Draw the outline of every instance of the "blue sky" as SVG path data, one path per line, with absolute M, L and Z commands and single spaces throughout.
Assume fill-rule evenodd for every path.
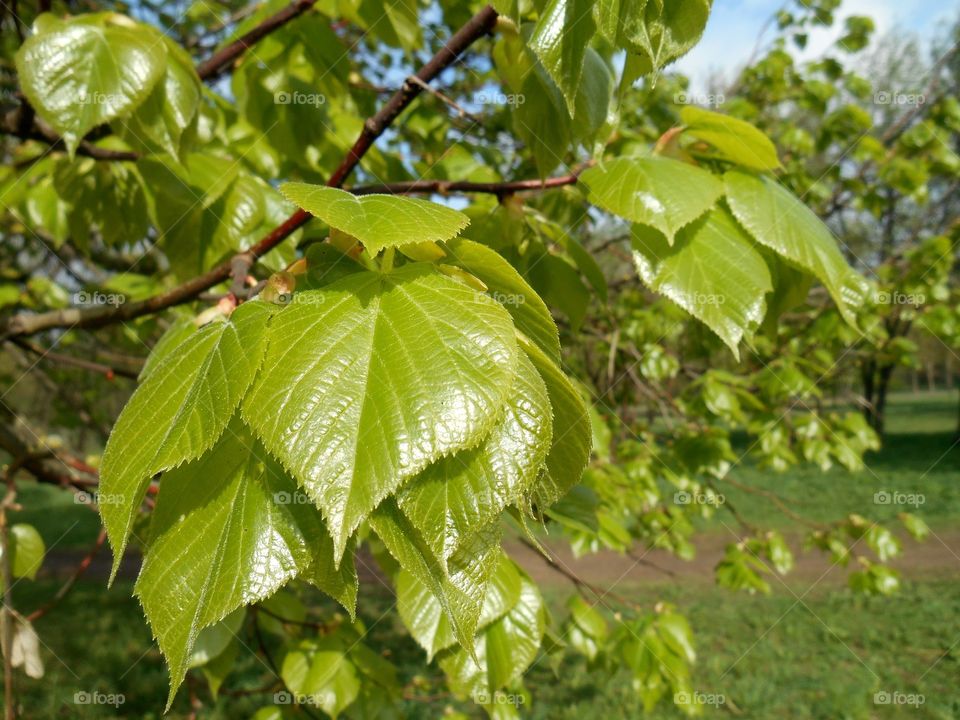
M 784 0 L 714 0 L 712 13 L 702 40 L 690 54 L 680 60 L 674 67 L 692 78 L 694 89 L 703 89 L 711 70 L 721 70 L 730 76 L 731 70 L 748 59 L 755 45 L 759 32 L 769 18 L 788 3 Z M 853 14 L 870 16 L 876 21 L 878 33 L 883 34 L 897 29 L 910 31 L 925 39 L 943 31 L 952 19 L 960 15 L 960 0 L 844 0 L 838 14 L 840 18 Z M 811 35 L 807 52 L 808 57 L 818 56 L 840 35 L 836 27 L 831 31 L 819 30 Z

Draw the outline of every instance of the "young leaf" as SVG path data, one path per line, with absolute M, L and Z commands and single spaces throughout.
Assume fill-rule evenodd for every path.
M 714 147 L 719 158 L 756 170 L 773 170 L 780 166 L 776 148 L 766 135 L 747 122 L 719 113 L 688 105 L 681 110 L 681 119 L 685 126 L 684 132 L 708 143 Z
M 542 510 L 550 506 L 566 494 L 569 489 L 579 482 L 590 456 L 592 437 L 590 418 L 580 394 L 556 363 L 526 337 L 519 336 L 521 347 L 538 371 L 546 386 L 553 414 L 552 427 L 552 445 L 546 459 L 546 470 L 535 487 L 534 501 Z
M 152 33 L 139 30 L 133 22 L 121 16 L 105 13 L 78 17 L 66 21 L 44 22 L 22 45 L 16 56 L 16 65 L 21 88 L 32 106 L 63 138 L 71 154 L 83 136 L 95 127 L 132 111 L 143 102 L 163 75 L 166 64 L 166 50 L 163 42 L 158 42 Z
M 529 45 L 563 94 L 570 117 L 574 116 L 576 99 L 584 64 L 584 58 L 590 41 L 596 29 L 592 15 L 593 0 L 551 0 L 541 14 L 529 40 Z
M 488 288 L 493 298 L 502 304 L 511 315 L 517 328 L 531 339 L 554 361 L 559 362 L 560 350 L 558 331 L 549 310 L 543 301 L 511 264 L 492 248 L 466 239 L 458 238 L 446 243 L 452 260 L 482 281 Z
M 709 172 L 685 163 L 662 157 L 620 158 L 589 169 L 580 176 L 580 181 L 588 190 L 588 201 L 628 220 L 655 228 L 672 244 L 676 233 L 711 209 L 723 193 L 723 183 Z
M 391 195 L 377 195 L 356 196 L 341 189 L 298 183 L 285 183 L 278 188 L 285 197 L 329 225 L 358 239 L 370 253 L 376 255 L 381 249 L 405 244 L 447 240 L 455 236 L 469 224 L 469 218 L 462 213 L 446 206 L 424 200 Z
M 461 647 L 472 648 L 472 640 L 480 619 L 487 587 L 500 555 L 500 532 L 498 526 L 492 525 L 476 533 L 464 542 L 459 552 L 450 558 L 445 569 L 392 498 L 384 502 L 369 519 L 371 527 L 403 569 L 412 575 L 433 594 L 443 611 Z
M 531 362 L 522 356 L 504 416 L 479 446 L 438 460 L 398 492 L 396 501 L 442 564 L 456 552 L 464 538 L 494 521 L 508 504 L 521 502 L 538 477 L 551 444 L 552 416 L 545 384 Z
M 767 264 L 749 239 L 724 209 L 714 209 L 705 218 L 679 233 L 674 248 L 669 247 L 663 235 L 643 225 L 634 226 L 632 237 L 635 264 L 644 283 L 653 290 L 667 297 L 705 324 L 725 342 L 735 356 L 739 358 L 738 344 L 743 337 L 751 335 L 765 316 L 765 295 L 773 289 Z
M 26 578 L 33 580 L 41 566 L 46 552 L 46 547 L 42 537 L 33 525 L 18 523 L 10 527 L 11 570 L 13 578 Z
M 401 569 L 397 577 L 397 603 L 399 613 L 410 633 L 427 653 L 429 662 L 439 652 L 455 645 L 457 638 L 448 616 L 434 593 L 413 573 Z M 505 554 L 501 553 L 494 572 L 489 581 L 476 629 L 481 630 L 507 613 L 518 602 L 521 586 L 521 578 L 516 566 Z
M 334 543 L 337 562 L 357 525 L 388 495 L 442 456 L 477 444 L 489 432 L 500 415 L 516 372 L 517 350 L 513 324 L 508 313 L 490 298 L 440 274 L 430 265 L 410 264 L 388 273 L 357 272 L 323 289 L 298 294 L 299 301 L 279 312 L 271 325 L 265 368 L 243 403 L 243 416 L 324 512 Z
M 188 53 L 170 40 L 164 38 L 167 55 L 165 75 L 155 86 L 144 102 L 127 118 L 118 123 L 121 134 L 136 147 L 150 144 L 176 158 L 181 158 L 185 148 L 188 131 L 194 124 L 198 116 L 198 109 L 201 97 L 201 84 Z
M 521 576 L 521 587 L 518 600 L 508 613 L 488 626 L 476 637 L 473 656 L 459 647 L 440 658 L 440 664 L 447 675 L 450 686 L 454 692 L 471 697 L 478 702 L 492 702 L 496 692 L 520 676 L 535 659 L 545 630 L 546 612 L 542 598 L 537 587 L 527 575 L 518 569 Z
M 301 577 L 309 582 L 341 604 L 354 621 L 356 618 L 356 604 L 359 585 L 354 556 L 355 538 L 350 539 L 344 557 L 337 567 L 333 550 L 332 540 L 328 533 L 323 533 L 312 539 L 314 562 L 306 572 L 302 573 Z
M 311 640 L 304 640 L 284 656 L 280 671 L 284 684 L 300 698 L 308 699 L 334 719 L 357 698 L 361 688 L 361 682 L 356 669 L 348 654 L 351 648 L 346 647 L 339 636 Z
M 100 475 L 100 512 L 114 551 L 113 575 L 119 566 L 137 510 L 153 475 L 199 457 L 214 445 L 226 427 L 258 369 L 266 346 L 266 326 L 273 308 L 263 303 L 251 302 L 238 307 L 228 321 L 212 323 L 191 334 L 159 364 L 154 367 L 120 414 L 105 448 Z
M 240 607 L 265 599 L 313 563 L 315 539 L 325 532 L 320 514 L 308 503 L 296 502 L 297 486 L 236 418 L 230 425 L 217 445 L 199 459 L 163 474 L 157 506 L 152 518 L 148 548 L 135 589 L 169 667 L 171 681 L 168 708 L 184 675 L 198 633 Z
M 864 302 L 868 289 L 866 281 L 847 264 L 830 231 L 822 221 L 794 195 L 775 180 L 738 171 L 729 171 L 724 176 L 728 203 L 736 218 L 757 242 L 768 247 L 815 276 L 822 282 L 836 303 L 843 317 L 851 324 L 855 323 L 855 312 Z

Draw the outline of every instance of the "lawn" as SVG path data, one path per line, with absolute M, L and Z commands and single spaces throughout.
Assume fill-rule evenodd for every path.
M 706 710 L 703 717 L 786 718 L 957 718 L 960 708 L 960 562 L 954 571 L 936 575 L 908 573 L 902 591 L 892 599 L 853 595 L 839 580 L 775 582 L 772 597 L 750 596 L 717 589 L 705 579 L 618 585 L 617 591 L 648 607 L 661 599 L 673 602 L 688 616 L 696 634 L 699 658 L 694 677 L 700 692 L 723 696 L 724 705 Z M 102 577 L 82 580 L 57 609 L 37 622 L 47 674 L 42 680 L 16 679 L 26 718 L 161 718 L 167 684 L 166 671 L 126 579 L 107 591 Z M 893 515 L 902 508 L 873 504 L 873 494 L 881 490 L 923 494 L 926 501 L 915 510 L 939 532 L 948 532 L 960 517 L 960 450 L 952 444 L 957 397 L 945 394 L 916 398 L 894 397 L 887 445 L 869 458 L 869 469 L 857 474 L 806 468 L 775 476 L 746 466 L 737 473 L 741 481 L 776 491 L 816 519 L 832 519 L 854 511 L 881 517 Z M 526 713 L 537 719 L 639 718 L 643 713 L 626 676 L 589 668 L 583 659 L 569 657 L 559 669 L 538 661 L 526 680 L 534 698 Z M 39 501 L 20 518 L 37 523 L 49 546 L 62 549 L 83 547 L 97 533 L 96 515 L 58 490 L 24 490 L 25 502 Z M 405 683 L 423 673 L 423 655 L 409 639 L 399 640 L 396 614 L 379 617 L 393 602 L 377 582 L 361 586 L 361 594 L 374 600 L 363 608 L 369 644 L 398 663 Z M 271 695 L 224 696 L 213 704 L 199 674 L 191 684 L 204 704 L 199 718 L 243 718 L 271 700 Z M 60 583 L 43 573 L 36 582 L 22 581 L 14 588 L 15 606 L 30 611 L 55 592 Z M 752 519 L 792 527 L 755 494 L 730 495 L 740 511 Z M 226 688 L 256 688 L 264 666 L 246 650 Z M 447 701 L 404 703 L 399 717 L 432 718 L 442 715 Z M 76 692 L 125 696 L 119 707 L 75 703 Z M 877 692 L 924 698 L 918 706 L 874 704 Z M 557 614 L 569 588 L 559 580 L 542 588 Z M 190 712 L 186 688 L 166 718 L 186 718 Z M 661 706 L 649 718 L 682 718 L 675 709 Z M 477 708 L 450 701 L 450 706 L 478 718 Z

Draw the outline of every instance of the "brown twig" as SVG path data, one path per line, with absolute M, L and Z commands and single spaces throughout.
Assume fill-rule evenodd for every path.
M 481 182 L 434 180 L 419 180 L 372 185 L 354 186 L 348 190 L 355 195 L 382 194 L 426 194 L 435 193 L 443 195 L 450 194 L 492 194 L 501 198 L 518 193 L 541 191 L 576 184 L 581 171 L 593 163 L 587 163 L 579 170 L 566 175 L 541 180 L 535 179 L 499 182 Z
M 69 355 L 55 352 L 23 338 L 15 338 L 10 341 L 19 347 L 36 355 L 42 360 L 87 370 L 101 374 L 108 380 L 112 380 L 117 376 L 136 379 L 138 375 L 135 371 L 86 360 Z
M 611 589 L 600 587 L 582 578 L 561 562 L 551 553 L 550 556 L 544 556 L 543 552 L 536 545 L 525 538 L 520 537 L 519 542 L 532 551 L 552 569 L 565 577 L 572 582 L 579 592 L 588 591 L 595 597 L 597 602 L 612 612 L 616 611 L 605 601 L 608 597 L 625 606 L 637 611 L 644 610 L 638 604 L 618 594 Z
M 168 291 L 139 302 L 125 304 L 117 307 L 71 308 L 33 315 L 19 314 L 8 319 L 4 325 L 0 325 L 0 338 L 6 339 L 34 334 L 41 331 L 56 328 L 77 328 L 92 329 L 149 315 L 192 300 L 205 291 L 229 278 L 232 265 L 228 260 L 204 274 Z M 406 81 L 380 111 L 366 121 L 359 136 L 343 161 L 327 182 L 327 186 L 340 187 L 373 144 L 402 111 L 422 92 L 422 87 Z M 450 65 L 475 41 L 492 30 L 498 14 L 489 4 L 481 10 L 449 39 L 447 43 L 418 71 L 417 76 L 427 84 Z M 305 210 L 298 210 L 246 252 L 255 260 L 261 257 L 278 245 L 312 218 Z
M 236 40 L 215 53 L 196 67 L 197 75 L 204 80 L 211 80 L 218 77 L 238 58 L 250 47 L 277 29 L 311 9 L 318 0 L 296 0 L 289 5 L 268 18 Z
M 271 33 L 311 9 L 318 0 L 297 0 L 261 22 L 261 23 L 196 66 L 197 76 L 206 81 L 216 79 L 249 48 Z M 32 139 L 48 143 L 53 148 L 62 148 L 63 141 L 59 134 L 34 116 L 25 99 L 21 98 L 22 105 L 4 116 L 0 124 L 0 133 L 16 136 L 27 140 Z M 81 140 L 76 153 L 99 160 L 114 161 L 136 161 L 140 156 L 138 152 L 108 149 L 98 146 L 86 140 Z
M 91 565 L 94 559 L 106 540 L 106 531 L 102 527 L 92 548 L 81 560 L 72 574 L 59 589 L 51 599 L 26 617 L 27 621 L 32 622 L 42 617 L 57 605 L 70 591 Z

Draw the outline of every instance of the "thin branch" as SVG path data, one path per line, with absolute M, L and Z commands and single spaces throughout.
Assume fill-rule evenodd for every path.
M 636 603 L 618 594 L 611 589 L 600 587 L 582 578 L 554 556 L 546 557 L 536 545 L 525 538 L 520 537 L 519 542 L 532 551 L 552 569 L 570 580 L 581 593 L 586 590 L 596 597 L 597 602 L 612 612 L 616 611 L 605 601 L 608 597 L 625 606 L 640 612 L 644 609 Z
M 112 380 L 117 376 L 133 379 L 138 378 L 138 373 L 131 370 L 86 360 L 69 355 L 55 352 L 23 338 L 15 338 L 10 341 L 19 347 L 36 355 L 42 360 L 87 370 L 103 375 L 108 380 Z
M 246 50 L 274 31 L 303 14 L 314 6 L 318 0 L 297 0 L 266 19 L 258 25 L 196 66 L 197 75 L 204 81 L 214 80 L 224 73 Z M 6 114 L 0 122 L 0 133 L 15 136 L 27 140 L 36 140 L 45 142 L 58 149 L 63 147 L 63 140 L 55 130 L 35 117 L 25 98 L 21 98 L 21 106 Z M 114 150 L 97 146 L 83 139 L 76 150 L 78 154 L 100 160 L 117 161 L 135 161 L 139 159 L 139 153 L 132 151 Z
M 430 194 L 434 193 L 443 195 L 452 194 L 492 194 L 502 198 L 518 193 L 542 191 L 576 184 L 580 172 L 593 163 L 587 163 L 581 168 L 569 174 L 543 180 L 535 179 L 499 182 L 483 182 L 432 180 L 419 180 L 372 185 L 354 186 L 348 190 L 355 195 L 382 194 Z
M 236 40 L 223 48 L 201 63 L 196 68 L 197 73 L 201 79 L 206 80 L 216 79 L 238 58 L 250 47 L 258 42 L 263 38 L 312 8 L 318 0 L 297 0 L 268 18 Z
M 498 16 L 492 6 L 486 5 L 450 38 L 447 42 L 415 75 L 421 84 L 407 80 L 376 115 L 366 121 L 360 134 L 344 161 L 334 172 L 326 185 L 340 187 L 380 135 L 423 90 L 423 84 L 428 84 L 455 61 L 468 47 L 481 37 L 492 32 Z
M 50 600 L 27 616 L 27 621 L 33 622 L 46 614 L 58 604 L 72 589 L 76 583 L 87 570 L 106 540 L 106 531 L 102 527 L 92 548 L 81 560 L 74 571 Z
M 412 75 L 407 78 L 408 81 L 420 86 L 424 90 L 433 95 L 456 111 L 459 117 L 470 119 L 478 123 L 482 122 L 481 118 L 474 114 L 469 112 L 453 99 L 419 79 L 416 75 Z
M 228 279 L 232 268 L 232 261 L 226 261 L 208 272 L 166 292 L 141 301 L 114 307 L 106 305 L 89 308 L 71 308 L 34 315 L 21 314 L 13 316 L 0 326 L 0 340 L 29 335 L 53 328 L 77 328 L 92 329 L 149 315 L 195 299 L 199 294 Z M 366 121 L 358 138 L 343 161 L 327 182 L 327 186 L 340 187 L 381 134 L 422 91 L 420 86 L 406 81 L 380 111 Z M 448 42 L 416 74 L 423 82 L 428 83 L 454 62 L 471 44 L 491 31 L 497 18 L 497 12 L 488 4 L 450 38 Z M 254 259 L 258 259 L 278 245 L 313 217 L 304 210 L 298 210 L 246 252 Z
M 792 519 L 814 529 L 822 529 L 828 526 L 809 519 L 797 513 L 787 506 L 780 496 L 768 490 L 751 486 L 737 481 L 727 475 L 721 481 L 741 490 L 748 493 L 758 495 L 764 497 L 777 507 L 780 512 Z

